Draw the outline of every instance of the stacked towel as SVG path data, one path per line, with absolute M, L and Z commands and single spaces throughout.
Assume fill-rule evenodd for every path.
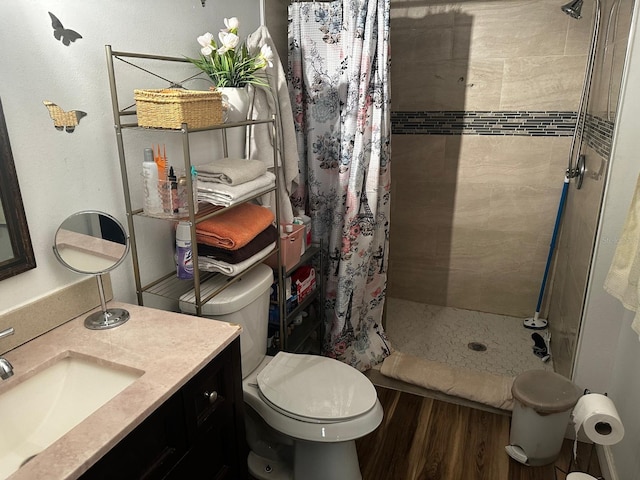
M 266 191 L 275 186 L 275 175 L 268 171 L 255 179 L 235 185 L 209 181 L 198 178 L 197 186 L 198 188 L 198 200 L 208 202 L 215 205 L 230 206 L 240 203 L 258 194 Z
M 245 203 L 199 223 L 196 228 L 196 239 L 198 243 L 230 250 L 236 250 L 245 246 L 272 223 L 275 218 L 273 212 L 267 208 L 249 203 Z
M 198 252 L 200 256 L 232 264 L 237 264 L 248 259 L 276 241 L 278 236 L 278 231 L 273 225 L 269 225 L 266 229 L 261 232 L 245 246 L 235 250 L 231 250 L 202 244 L 198 244 Z
M 228 276 L 236 276 L 242 273 L 256 263 L 265 258 L 275 249 L 276 243 L 274 242 L 256 254 L 243 261 L 236 264 L 231 264 L 208 257 L 198 257 L 198 265 L 201 270 L 212 272 L 218 272 Z
M 263 175 L 267 171 L 266 164 L 260 160 L 254 160 L 230 158 L 222 158 L 207 164 L 197 166 L 199 180 L 230 185 L 237 185 L 251 181 Z

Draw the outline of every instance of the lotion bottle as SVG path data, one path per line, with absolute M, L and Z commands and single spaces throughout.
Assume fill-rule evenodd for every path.
M 162 214 L 163 210 L 159 193 L 158 172 L 157 166 L 154 160 L 153 150 L 150 148 L 144 148 L 144 159 L 142 165 L 142 169 L 144 196 L 143 210 L 145 214 L 152 215 Z

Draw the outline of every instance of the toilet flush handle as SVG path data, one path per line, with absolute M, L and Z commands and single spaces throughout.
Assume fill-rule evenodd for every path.
M 208 399 L 209 403 L 211 404 L 215 403 L 218 398 L 218 394 L 217 391 L 213 391 L 211 392 L 205 391 L 204 394 L 205 398 Z

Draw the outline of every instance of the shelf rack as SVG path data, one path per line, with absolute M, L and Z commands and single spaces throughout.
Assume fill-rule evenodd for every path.
M 204 128 L 189 128 L 187 124 L 182 124 L 180 129 L 143 128 L 138 126 L 137 122 L 123 122 L 128 117 L 137 115 L 133 105 L 121 109 L 119 103 L 114 60 L 118 60 L 157 77 L 165 78 L 135 64 L 127 59 L 142 59 L 163 62 L 190 63 L 186 58 L 155 55 L 113 50 L 109 44 L 105 46 L 115 131 L 129 232 L 137 300 L 140 305 L 144 305 L 143 292 L 178 300 L 180 296 L 193 288 L 196 301 L 196 315 L 202 315 L 202 305 L 226 288 L 237 281 L 238 277 L 232 277 L 220 288 L 203 298 L 201 296 L 201 283 L 215 275 L 222 275 L 217 273 L 202 273 L 198 267 L 198 255 L 196 237 L 196 224 L 237 206 L 221 207 L 203 204 L 197 214 L 192 194 L 188 194 L 188 215 L 181 217 L 158 217 L 166 220 L 190 222 L 194 270 L 194 280 L 180 280 L 175 277 L 175 272 L 171 272 L 146 285 L 142 284 L 134 220 L 135 216 L 149 217 L 140 208 L 134 209 L 132 205 L 129 178 L 123 136 L 123 131 L 129 129 L 137 129 L 181 136 L 185 173 L 192 170 L 189 136 L 197 132 L 220 131 L 222 135 L 223 153 L 227 155 L 226 129 L 231 128 L 267 124 L 271 125 L 273 138 L 277 138 L 275 116 L 262 120 L 250 120 L 222 124 Z M 259 192 L 247 199 L 243 203 L 277 190 L 279 178 L 278 172 L 277 151 L 274 145 L 273 152 L 273 172 L 276 178 L 274 186 Z M 191 175 L 185 175 L 187 190 L 191 193 L 195 187 Z M 275 207 L 277 224 L 279 224 L 279 197 L 275 195 Z M 181 88 L 182 84 L 169 81 L 171 88 Z M 277 254 L 280 263 L 279 241 L 273 254 Z M 281 289 L 284 281 L 279 275 L 278 284 Z

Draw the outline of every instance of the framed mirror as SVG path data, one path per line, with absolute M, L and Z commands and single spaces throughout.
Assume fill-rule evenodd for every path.
M 0 281 L 36 267 L 35 259 L 23 205 L 12 153 L 1 101 L 0 102 Z

